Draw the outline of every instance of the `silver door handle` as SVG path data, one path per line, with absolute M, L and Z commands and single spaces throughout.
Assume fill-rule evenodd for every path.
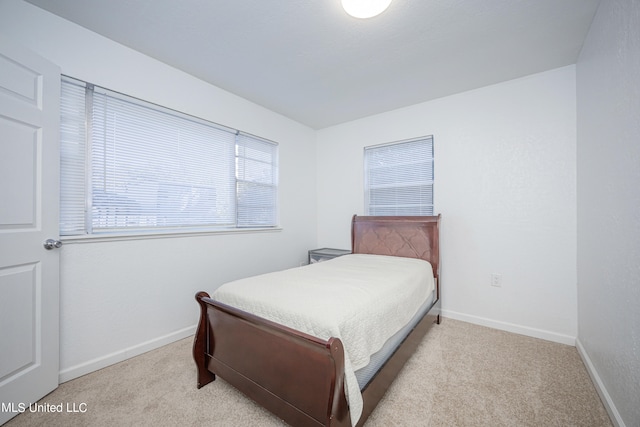
M 58 240 L 52 239 L 47 239 L 44 243 L 43 245 L 45 249 L 50 250 L 54 249 L 59 248 L 62 246 L 62 242 Z

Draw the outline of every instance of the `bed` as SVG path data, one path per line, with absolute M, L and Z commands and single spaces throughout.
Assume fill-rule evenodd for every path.
M 362 426 L 383 396 L 385 392 L 430 328 L 440 321 L 440 283 L 439 230 L 440 216 L 414 217 L 378 217 L 353 215 L 351 228 L 352 254 L 338 259 L 290 270 L 285 277 L 274 273 L 253 278 L 225 285 L 210 296 L 205 291 L 196 294 L 201 314 L 193 345 L 193 354 L 197 369 L 197 387 L 202 387 L 219 376 L 292 426 Z M 410 310 L 410 320 L 390 337 L 378 351 L 367 353 L 366 366 L 360 366 L 350 333 L 351 329 L 327 329 L 318 334 L 308 332 L 319 330 L 311 321 L 317 315 L 308 301 L 302 323 L 269 320 L 281 318 L 270 316 L 270 308 L 260 311 L 263 301 L 247 310 L 240 309 L 244 300 L 224 299 L 226 291 L 268 282 L 291 281 L 314 272 L 320 278 L 323 272 L 336 280 L 316 279 L 320 281 L 340 283 L 335 272 L 350 268 L 352 262 L 364 262 L 361 272 L 388 261 L 400 277 L 407 271 L 427 267 L 434 288 Z M 317 303 L 326 312 L 334 313 L 343 300 L 331 293 L 333 301 Z M 374 277 L 363 275 L 361 282 L 374 282 Z M 387 276 L 376 273 L 385 282 Z M 371 329 L 363 333 L 373 336 Z M 364 303 L 363 310 L 372 305 Z

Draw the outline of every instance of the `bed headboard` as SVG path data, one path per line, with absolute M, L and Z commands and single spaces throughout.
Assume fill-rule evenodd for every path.
M 352 253 L 387 255 L 424 259 L 430 262 L 432 266 L 434 277 L 438 278 L 440 269 L 439 240 L 439 229 L 440 215 L 436 216 L 360 216 L 354 215 L 352 219 Z

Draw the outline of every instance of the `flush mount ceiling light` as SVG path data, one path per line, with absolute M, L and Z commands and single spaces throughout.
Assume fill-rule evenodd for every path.
M 392 0 L 341 0 L 344 10 L 350 15 L 357 18 L 370 18 L 378 15 L 387 9 Z

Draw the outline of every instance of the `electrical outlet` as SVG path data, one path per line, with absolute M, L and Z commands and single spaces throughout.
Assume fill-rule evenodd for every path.
M 491 286 L 497 287 L 501 287 L 502 285 L 502 274 L 492 273 L 490 278 L 490 282 Z

